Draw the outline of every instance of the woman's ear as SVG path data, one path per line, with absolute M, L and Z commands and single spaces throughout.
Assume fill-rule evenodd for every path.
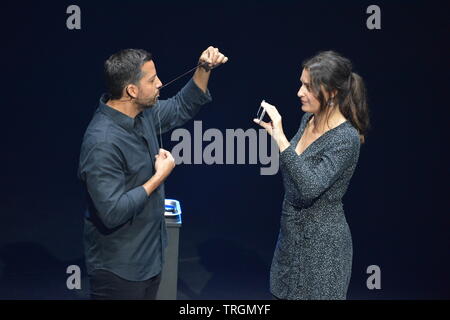
M 335 98 L 337 94 L 337 90 L 335 88 L 331 93 L 331 99 L 334 99 Z

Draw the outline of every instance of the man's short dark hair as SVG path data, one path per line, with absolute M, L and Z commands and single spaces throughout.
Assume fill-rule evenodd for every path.
M 128 84 L 137 84 L 142 77 L 141 67 L 144 63 L 152 60 L 152 54 L 142 49 L 124 49 L 112 55 L 105 61 L 104 68 L 107 87 L 112 100 L 121 98 L 123 90 Z

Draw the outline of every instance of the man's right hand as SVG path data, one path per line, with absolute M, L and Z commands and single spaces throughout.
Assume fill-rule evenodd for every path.
M 142 185 L 146 192 L 149 197 L 155 189 L 161 184 L 162 184 L 167 177 L 171 172 L 175 166 L 175 161 L 170 152 L 164 149 L 160 149 L 159 154 L 156 155 L 155 167 L 156 173 L 143 185 Z
M 160 153 L 155 156 L 156 159 L 155 166 L 156 173 L 162 176 L 164 180 L 171 172 L 174 169 L 175 165 L 175 161 L 173 157 L 169 151 L 162 149 L 161 148 L 159 152 Z

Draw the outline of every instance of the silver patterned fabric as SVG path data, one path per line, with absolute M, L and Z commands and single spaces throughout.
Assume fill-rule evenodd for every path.
M 313 114 L 305 112 L 297 133 L 290 142 L 290 146 L 280 153 L 280 164 L 285 192 L 282 208 L 279 234 L 270 271 L 270 288 L 273 295 L 281 299 L 346 299 L 351 273 L 353 251 L 351 233 L 344 214 L 342 200 L 354 171 L 359 157 L 360 143 L 358 131 L 347 121 L 326 132 L 306 148 L 300 156 L 294 150 L 303 133 L 307 123 Z

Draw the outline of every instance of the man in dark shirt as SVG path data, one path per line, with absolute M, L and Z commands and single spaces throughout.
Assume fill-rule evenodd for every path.
M 164 181 L 174 168 L 175 162 L 169 151 L 159 148 L 157 134 L 167 132 L 193 118 L 203 104 L 212 101 L 207 86 L 211 69 L 229 60 L 216 48 L 210 47 L 201 54 L 199 65 L 193 76 L 177 95 L 167 100 L 157 100 L 162 84 L 157 75 L 155 66 L 150 53 L 143 50 L 127 49 L 112 55 L 105 63 L 105 74 L 109 93 L 101 96 L 98 108 L 86 131 L 82 142 L 78 174 L 86 190 L 88 206 L 85 217 L 84 236 L 85 255 L 91 290 L 91 299 L 154 299 L 159 285 L 167 238 L 164 216 Z

